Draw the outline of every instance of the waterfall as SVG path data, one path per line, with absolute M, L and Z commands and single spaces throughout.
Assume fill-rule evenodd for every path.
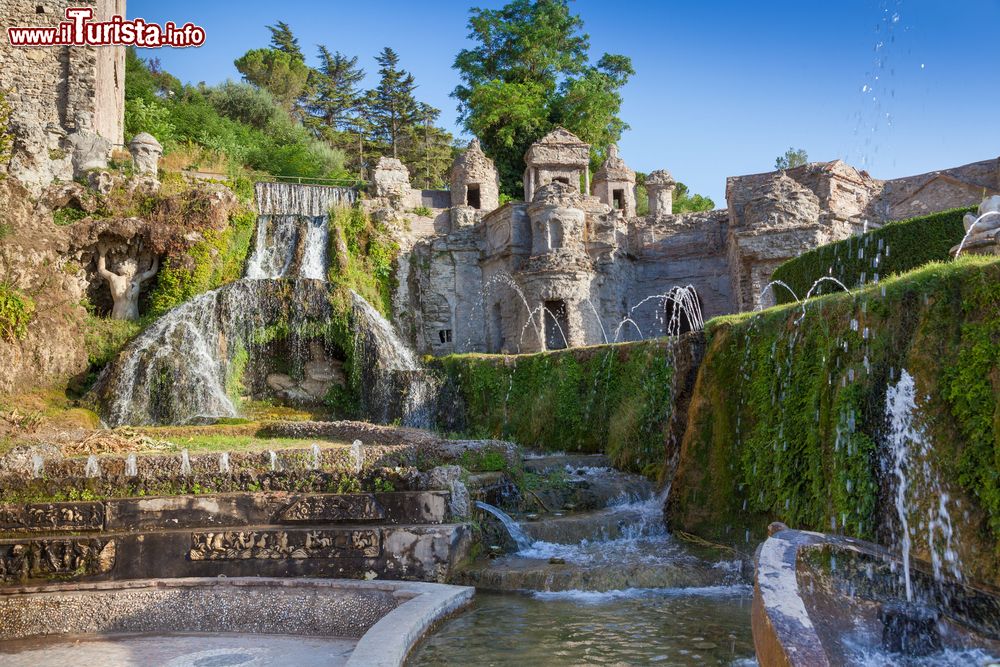
M 329 211 L 332 206 L 353 204 L 358 196 L 354 189 L 277 183 L 257 183 L 258 217 L 256 242 L 243 279 L 197 296 L 167 313 L 131 342 L 104 372 L 96 390 L 102 405 L 102 417 L 109 426 L 209 422 L 222 417 L 239 417 L 238 391 L 243 369 L 261 366 L 255 356 L 270 340 L 296 337 L 312 325 L 329 323 L 331 308 L 326 280 Z M 363 407 L 368 418 L 386 423 L 399 419 L 408 426 L 430 427 L 432 414 L 433 385 L 415 357 L 393 330 L 392 325 L 359 295 L 352 293 L 356 368 L 363 376 L 361 387 Z M 294 349 L 291 355 L 294 366 L 305 351 Z
M 250 352 L 255 344 L 255 336 L 277 322 L 288 323 L 291 330 L 307 322 L 329 317 L 325 285 L 316 281 L 280 281 L 243 279 L 196 297 L 165 314 L 127 346 L 103 376 L 99 391 L 103 398 L 102 418 L 112 427 L 128 424 L 182 424 L 238 415 L 238 410 L 226 388 L 233 360 L 240 349 Z
M 475 501 L 476 507 L 489 513 L 501 521 L 516 544 L 519 552 L 520 551 L 530 548 L 533 543 L 533 541 L 520 527 L 516 521 L 504 512 L 498 508 L 481 501 Z
M 362 403 L 367 414 L 375 420 L 385 423 L 400 419 L 404 425 L 422 428 L 430 428 L 433 417 L 434 384 L 413 353 L 399 337 L 390 323 L 369 303 L 352 290 L 353 312 L 355 323 L 355 359 L 359 361 L 365 373 L 362 383 Z
M 255 185 L 258 215 L 254 249 L 247 262 L 246 277 L 250 279 L 270 279 L 292 277 L 320 280 L 326 279 L 328 233 L 327 218 L 330 209 L 335 206 L 350 206 L 357 200 L 357 192 L 351 188 L 260 182 Z
M 259 182 L 254 185 L 259 215 L 293 215 L 313 217 L 326 216 L 332 206 L 352 206 L 357 200 L 357 191 L 353 188 L 269 182 Z

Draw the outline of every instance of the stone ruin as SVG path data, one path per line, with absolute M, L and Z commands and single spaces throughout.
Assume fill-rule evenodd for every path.
M 395 216 L 406 219 L 397 274 L 399 285 L 393 298 L 396 322 L 419 352 L 434 354 L 458 352 L 527 352 L 661 335 L 674 317 L 676 289 L 691 285 L 704 318 L 771 305 L 773 296 L 762 292 L 776 266 L 811 249 L 896 220 L 978 202 L 984 193 L 1000 193 L 1000 159 L 884 182 L 839 160 L 727 179 L 727 208 L 675 215 L 672 210 L 676 182 L 667 170 L 655 170 L 645 178 L 650 213 L 637 216 L 636 177 L 614 145 L 591 179 L 590 146 L 563 128 L 557 128 L 531 146 L 525 154 L 524 201 L 499 206 L 497 171 L 476 140 L 454 162 L 449 191 L 408 190 L 398 166 L 380 163 L 374 177 L 376 198 L 365 203 L 369 210 L 382 211 L 396 203 Z M 421 205 L 431 209 L 431 216 L 408 216 L 405 211 Z
M 47 48 L 17 48 L 10 46 L 5 29 L 0 34 L 0 86 L 12 108 L 11 127 L 14 138 L 12 157 L 6 169 L 36 196 L 53 181 L 70 181 L 93 169 L 105 168 L 112 148 L 123 147 L 125 47 L 62 46 Z M 125 15 L 125 0 L 48 0 L 33 2 L 22 0 L 0 0 L 0 26 L 54 26 L 64 19 L 67 7 L 93 7 L 95 21 L 109 20 L 113 15 Z

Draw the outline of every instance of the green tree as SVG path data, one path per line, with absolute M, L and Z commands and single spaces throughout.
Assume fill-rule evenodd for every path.
M 469 37 L 476 45 L 459 53 L 454 64 L 463 82 L 452 91 L 459 104 L 460 119 L 467 130 L 479 137 L 485 152 L 493 158 L 500 172 L 503 192 L 511 196 L 520 190 L 524 154 L 530 144 L 557 125 L 562 125 L 593 146 L 593 159 L 598 162 L 610 144 L 618 140 L 627 125 L 618 117 L 621 103 L 620 89 L 634 72 L 630 59 L 625 56 L 604 54 L 594 66 L 588 60 L 589 38 L 583 31 L 583 21 L 569 11 L 568 0 L 514 0 L 500 9 L 472 9 L 469 24 Z
M 416 87 L 413 75 L 399 67 L 399 57 L 391 47 L 385 47 L 376 59 L 380 67 L 379 72 L 380 78 L 378 86 L 368 98 L 368 115 L 376 137 L 390 147 L 392 156 L 398 157 L 400 139 L 417 121 L 418 105 L 413 93 Z
M 246 81 L 267 90 L 286 111 L 294 112 L 298 101 L 306 90 L 310 69 L 303 60 L 282 50 L 271 48 L 252 49 L 235 61 L 235 65 Z
M 289 25 L 283 21 L 279 21 L 273 26 L 266 26 L 272 35 L 271 42 L 272 47 L 300 60 L 304 61 L 305 59 L 299 45 L 298 39 L 293 34 Z
M 776 158 L 775 163 L 775 169 L 779 170 L 788 169 L 803 165 L 808 162 L 808 157 L 807 152 L 803 149 L 790 148 L 784 154 Z
M 452 134 L 434 125 L 440 114 L 439 110 L 428 104 L 422 102 L 417 105 L 416 118 L 417 122 L 408 129 L 406 137 L 406 149 L 403 154 L 403 160 L 410 169 L 413 186 L 424 189 L 439 188 L 445 185 L 454 156 L 453 139 Z
M 672 213 L 677 214 L 682 213 L 713 210 L 716 207 L 714 201 L 710 198 L 697 194 L 690 193 L 688 186 L 681 182 L 677 182 L 673 195 Z
M 314 72 L 315 83 L 313 95 L 308 104 L 308 111 L 323 125 L 332 130 L 345 131 L 350 128 L 352 117 L 359 112 L 363 101 L 358 85 L 363 79 L 366 73 L 358 65 L 358 57 L 350 58 L 339 52 L 331 53 L 325 45 L 319 45 L 318 50 L 320 65 Z

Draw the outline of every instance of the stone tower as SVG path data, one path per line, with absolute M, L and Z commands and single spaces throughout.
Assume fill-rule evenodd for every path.
M 620 212 L 627 218 L 632 217 L 636 214 L 635 185 L 636 178 L 635 172 L 628 167 L 620 156 L 616 145 L 612 144 L 609 148 L 607 158 L 599 170 L 595 173 L 591 189 L 591 193 L 614 210 Z
M 555 181 L 560 182 L 568 186 L 573 193 L 589 192 L 590 176 L 589 172 L 590 146 L 565 129 L 560 126 L 532 145 L 525 154 L 526 169 L 524 175 L 525 202 L 531 202 L 538 189 Z M 584 187 L 581 192 L 581 178 L 584 182 Z
M 672 198 L 676 183 L 671 174 L 666 170 L 655 170 L 648 175 L 645 183 L 649 199 L 649 215 L 654 216 L 672 215 Z
M 494 163 L 482 151 L 479 140 L 474 138 L 469 144 L 467 150 L 457 157 L 452 167 L 450 177 L 452 206 L 466 206 L 489 213 L 499 207 L 499 178 Z

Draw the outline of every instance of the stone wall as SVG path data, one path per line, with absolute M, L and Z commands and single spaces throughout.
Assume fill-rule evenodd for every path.
M 4 29 L 0 35 L 0 88 L 5 91 L 12 108 L 12 129 L 15 136 L 14 152 L 9 171 L 35 193 L 54 179 L 71 180 L 74 176 L 69 162 L 67 136 L 75 132 L 92 132 L 106 139 L 113 145 L 123 146 L 125 47 L 58 46 L 54 47 L 11 47 Z M 94 7 L 94 21 L 125 14 L 125 0 L 0 0 L 0 26 L 53 26 L 64 20 L 66 7 Z

